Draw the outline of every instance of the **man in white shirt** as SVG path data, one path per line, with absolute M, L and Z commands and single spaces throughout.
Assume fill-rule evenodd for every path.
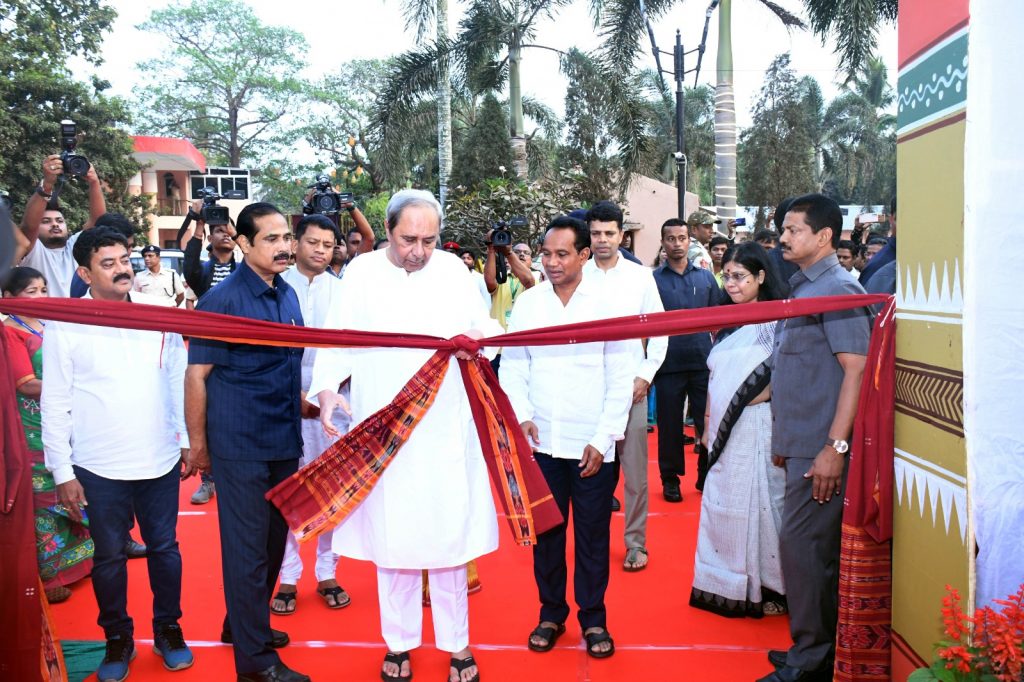
M 480 674 L 469 647 L 466 562 L 497 549 L 497 521 L 486 468 L 462 379 L 453 359 L 432 406 L 369 494 L 334 531 L 333 548 L 340 554 L 376 564 L 382 635 L 389 649 L 382 667 L 383 680 L 407 679 L 412 675 L 408 651 L 422 645 L 422 569 L 427 569 L 436 647 L 451 653 L 449 676 L 468 682 Z M 386 209 L 387 248 L 363 254 L 349 264 L 341 284 L 345 305 L 330 309 L 325 328 L 433 335 L 449 339 L 462 333 L 473 338 L 501 334 L 501 327 L 491 319 L 460 258 L 438 249 L 441 207 L 431 193 L 420 190 L 402 190 L 391 198 Z M 309 396 L 316 396 L 325 430 L 338 432 L 329 420 L 336 407 L 348 407 L 337 393 L 338 386 L 351 378 L 351 419 L 356 424 L 388 404 L 433 354 L 432 350 L 378 348 L 322 348 L 317 354 Z M 455 357 L 470 358 L 463 351 Z
M 60 155 L 54 154 L 45 158 L 42 164 L 43 178 L 27 203 L 21 227 L 22 232 L 28 242 L 28 251 L 19 265 L 31 267 L 41 272 L 46 278 L 50 297 L 68 297 L 76 264 L 72 252 L 75 242 L 82 232 L 70 236 L 63 214 L 57 206 L 54 193 L 64 172 Z M 95 166 L 91 166 L 85 178 L 88 186 L 90 218 L 83 228 L 83 232 L 93 227 L 97 218 L 106 212 L 105 200 Z
M 342 306 L 341 280 L 329 270 L 335 245 L 343 240 L 339 227 L 326 215 L 313 214 L 301 218 L 295 228 L 295 264 L 282 273 L 282 277 L 295 290 L 306 326 L 322 328 L 330 310 Z M 326 435 L 320 424 L 318 407 L 304 400 L 312 379 L 312 371 L 317 352 L 317 348 L 305 348 L 301 363 L 302 413 L 301 427 L 303 442 L 303 454 L 298 464 L 304 467 L 326 451 L 338 438 Z M 336 609 L 348 606 L 352 599 L 336 581 L 336 569 L 339 557 L 332 549 L 332 537 L 329 532 L 318 537 L 315 572 L 318 583 L 317 592 L 329 608 Z M 288 533 L 280 574 L 280 586 L 270 605 L 271 611 L 280 615 L 287 615 L 295 611 L 297 587 L 303 568 L 297 539 Z M 348 433 L 350 418 L 342 411 L 335 411 L 331 421 L 340 434 Z M 347 384 L 341 394 L 348 398 Z
M 185 291 L 182 277 L 171 268 L 163 269 L 161 262 L 161 248 L 151 244 L 143 248 L 141 252 L 146 268 L 135 275 L 133 291 L 144 293 L 159 301 L 161 306 L 178 307 L 185 298 Z
M 644 342 L 640 340 L 631 341 L 631 370 L 633 374 L 632 402 L 624 438 L 616 444 L 616 460 L 614 464 L 614 479 L 617 486 L 620 466 L 625 472 L 624 496 L 625 500 L 624 536 L 626 555 L 623 566 L 626 571 L 639 571 L 647 566 L 646 532 L 648 505 L 647 395 L 654 377 L 666 357 L 667 337 L 655 337 Z M 584 277 L 602 281 L 609 296 L 608 317 L 664 312 L 664 307 L 650 269 L 627 260 L 619 251 L 623 237 L 623 211 L 611 201 L 602 201 L 595 204 L 586 214 L 594 257 L 584 265 Z
M 134 512 L 148 547 L 146 559 L 153 593 L 154 650 L 169 671 L 190 667 L 194 660 L 180 629 L 181 561 L 176 535 L 181 460 L 189 449 L 183 413 L 183 379 L 187 360 L 180 335 L 55 322 L 49 323 L 43 348 L 42 431 L 46 465 L 54 477 L 59 501 L 72 518 L 80 519 L 86 506 L 95 548 L 92 582 L 106 639 L 106 654 L 96 676 L 102 682 L 123 680 L 135 655 L 133 622 L 127 611 L 127 576 L 125 547 Z M 83 233 L 73 248 L 79 274 L 90 287 L 85 299 L 140 302 L 144 293 L 131 298 L 132 270 L 125 238 L 113 228 L 102 227 Z M 133 426 L 125 428 L 126 416 Z
M 575 600 L 589 655 L 598 659 L 613 655 L 615 646 L 607 630 L 604 599 L 609 573 L 610 516 L 614 479 L 611 464 L 615 456 L 614 444 L 623 438 L 630 407 L 635 366 L 629 342 L 594 342 L 558 346 L 506 347 L 500 380 L 526 436 L 534 448 L 536 460 L 566 521 L 538 537 L 534 550 L 534 573 L 541 601 L 540 622 L 530 636 L 528 646 L 533 651 L 549 651 L 565 629 L 564 623 L 570 612 L 566 597 L 566 534 L 570 502 L 572 506 L 575 550 Z M 608 295 L 597 279 L 583 278 L 583 267 L 590 255 L 590 234 L 585 222 L 562 216 L 548 226 L 542 249 L 542 262 L 548 279 L 520 296 L 509 322 L 509 332 L 605 318 L 608 312 Z

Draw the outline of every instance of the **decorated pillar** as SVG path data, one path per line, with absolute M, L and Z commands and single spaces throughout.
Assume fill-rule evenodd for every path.
M 895 425 L 895 492 L 893 563 L 893 680 L 905 680 L 909 671 L 930 659 L 934 644 L 942 637 L 940 609 L 946 583 L 969 595 L 974 547 L 968 504 L 968 474 L 964 419 L 964 287 L 966 267 L 964 244 L 964 150 L 967 113 L 969 0 L 902 0 L 899 9 L 899 57 L 897 137 L 898 207 L 897 213 L 898 253 Z

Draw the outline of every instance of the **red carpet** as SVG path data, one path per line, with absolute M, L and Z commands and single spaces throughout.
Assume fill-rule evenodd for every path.
M 750 681 L 771 671 L 765 656 L 768 648 L 787 648 L 789 638 L 786 618 L 727 619 L 688 607 L 700 497 L 693 487 L 697 458 L 687 453 L 688 476 L 683 481 L 684 502 L 667 504 L 661 496 L 656 460 L 656 441 L 651 435 L 651 498 L 648 540 L 651 556 L 647 570 L 626 574 L 623 570 L 622 513 L 612 515 L 612 572 L 607 600 L 609 629 L 616 642 L 617 654 L 608 660 L 591 660 L 585 653 L 574 611 L 556 649 L 543 655 L 529 651 L 525 645 L 528 633 L 536 625 L 538 608 L 530 550 L 513 545 L 506 526 L 500 525 L 501 548 L 478 561 L 483 591 L 470 597 L 471 644 L 486 682 L 537 680 L 593 682 L 653 679 L 682 680 Z M 131 666 L 131 680 L 205 681 L 235 679 L 230 647 L 218 641 L 224 611 L 215 503 L 196 507 L 188 503 L 197 478 L 182 485 L 178 531 L 184 563 L 183 630 L 196 655 L 196 664 L 187 671 L 168 673 L 151 650 L 151 602 L 145 560 L 129 561 L 129 610 L 135 621 L 140 654 Z M 316 594 L 312 569 L 314 542 L 302 548 L 306 562 L 295 615 L 271 618 L 274 627 L 287 631 L 293 642 L 280 653 L 288 665 L 311 676 L 315 682 L 377 679 L 385 647 L 380 639 L 373 565 L 343 558 L 339 564 L 339 581 L 353 597 L 351 607 L 328 611 Z M 95 623 L 95 600 L 87 580 L 73 586 L 73 597 L 52 609 L 58 636 L 65 640 L 102 640 L 102 632 Z M 425 646 L 411 655 L 416 680 L 446 680 L 448 655 L 433 648 L 429 612 L 425 612 Z

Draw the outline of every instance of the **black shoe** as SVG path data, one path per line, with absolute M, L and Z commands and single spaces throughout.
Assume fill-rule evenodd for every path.
M 690 445 L 696 443 L 696 440 L 688 435 L 684 434 L 683 437 L 683 445 Z
M 106 646 L 104 658 L 96 672 L 96 677 L 99 682 L 122 682 L 129 676 L 129 664 L 137 654 L 131 634 L 121 634 L 109 637 L 106 641 Z
M 663 482 L 663 494 L 664 498 L 667 502 L 676 503 L 682 502 L 683 498 L 680 489 L 678 481 L 673 482 Z
M 262 671 L 237 675 L 237 682 L 312 682 L 310 677 L 290 669 L 283 663 L 280 662 Z
M 277 649 L 285 647 L 290 641 L 288 634 L 279 630 L 271 629 L 272 638 L 271 647 Z M 225 627 L 221 632 L 220 641 L 227 644 L 233 644 L 233 636 L 230 628 Z
M 830 668 L 823 670 L 809 671 L 787 666 L 778 669 L 772 673 L 757 680 L 757 682 L 830 682 L 833 678 L 833 670 Z
M 770 663 L 777 669 L 786 667 L 788 651 L 786 650 L 769 650 L 767 656 Z
M 651 433 L 654 432 L 656 426 L 648 424 L 650 425 L 647 425 L 647 433 Z
M 126 543 L 125 550 L 128 559 L 141 558 L 146 556 L 147 548 L 145 545 L 140 543 L 129 537 Z
M 612 512 L 617 512 L 621 510 L 621 504 L 617 497 L 613 496 L 612 500 L 611 507 Z

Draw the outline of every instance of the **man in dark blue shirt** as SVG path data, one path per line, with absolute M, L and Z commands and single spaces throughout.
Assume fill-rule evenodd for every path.
M 284 552 L 287 526 L 281 514 L 263 497 L 268 490 L 295 472 L 302 452 L 300 404 L 302 348 L 261 346 L 193 338 L 189 351 L 189 365 L 186 375 L 186 420 L 190 438 L 195 438 L 185 474 L 215 469 L 218 483 L 217 497 L 227 618 L 221 640 L 233 642 L 238 682 L 308 682 L 309 678 L 287 668 L 273 648 L 287 643 L 286 636 L 271 631 L 269 604 Z M 237 241 L 245 256 L 231 275 L 199 300 L 198 310 L 302 326 L 303 321 L 297 295 L 280 275 L 288 266 L 293 234 L 285 217 L 272 204 L 256 203 L 244 208 L 237 218 Z
M 678 476 L 685 474 L 683 426 L 684 418 L 684 401 L 688 398 L 699 442 L 703 430 L 709 374 L 707 360 L 712 344 L 710 333 L 704 333 L 670 336 L 666 357 L 654 380 L 657 405 L 658 439 L 658 459 L 664 497 L 669 502 L 682 502 Z M 670 219 L 661 226 L 662 245 L 666 254 L 666 262 L 653 272 L 665 311 L 708 307 L 720 304 L 721 291 L 711 271 L 693 266 L 688 259 L 690 236 L 686 224 L 680 219 Z M 707 466 L 707 452 L 699 445 L 698 489 L 702 488 Z

